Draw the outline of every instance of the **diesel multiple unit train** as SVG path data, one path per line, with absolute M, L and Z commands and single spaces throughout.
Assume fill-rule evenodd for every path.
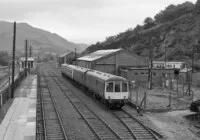
M 110 74 L 94 70 L 77 66 L 73 65 L 66 64 L 62 64 L 61 69 L 61 73 L 71 79 L 85 88 L 87 88 L 88 91 L 92 91 L 90 93 L 97 98 L 101 99 L 102 102 L 111 108 L 120 108 L 127 102 L 129 95 L 129 87 L 128 82 L 125 78 Z

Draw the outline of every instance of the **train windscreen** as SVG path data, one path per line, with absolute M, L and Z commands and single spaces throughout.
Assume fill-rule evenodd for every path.
M 122 92 L 128 92 L 128 84 L 126 82 L 122 82 Z
M 120 86 L 121 82 L 115 82 L 115 92 L 120 92 Z
M 127 82 L 120 82 L 116 81 L 118 82 L 107 82 L 106 87 L 106 92 L 128 92 L 128 86 Z
M 106 91 L 109 92 L 113 92 L 113 88 L 114 84 L 113 82 L 109 82 L 108 84 L 107 82 Z

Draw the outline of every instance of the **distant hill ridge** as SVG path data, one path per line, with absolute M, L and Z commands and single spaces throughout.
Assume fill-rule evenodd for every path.
M 199 39 L 200 41 L 200 0 L 197 0 L 196 5 L 190 2 L 186 2 L 181 4 L 175 5 L 170 5 L 160 12 L 153 17 L 155 18 L 147 17 L 144 21 L 144 25 L 138 25 L 133 29 L 131 28 L 124 32 L 106 38 L 106 40 L 102 42 L 98 42 L 88 47 L 82 54 L 85 54 L 93 52 L 97 50 L 104 49 L 111 49 L 122 48 L 127 50 L 138 55 L 148 59 L 149 53 L 152 48 L 153 50 L 153 60 L 164 60 L 166 55 L 167 60 L 188 61 L 186 62 L 191 63 L 193 44 L 194 46 Z M 200 63 L 199 59 L 200 57 L 200 53 L 195 53 L 195 62 L 196 64 Z M 199 64 L 199 70 L 200 68 Z
M 28 44 L 32 46 L 36 50 L 46 52 L 62 53 L 67 50 L 74 51 L 76 47 L 78 53 L 84 50 L 87 46 L 86 44 L 76 44 L 67 40 L 60 36 L 55 33 L 50 33 L 52 32 L 47 31 L 37 28 L 33 27 L 26 23 L 17 23 L 16 28 L 16 49 L 19 50 L 23 50 L 25 45 L 24 44 L 26 37 L 28 40 Z M 0 50 L 8 50 L 12 48 L 13 32 L 13 23 L 2 21 L 0 21 Z

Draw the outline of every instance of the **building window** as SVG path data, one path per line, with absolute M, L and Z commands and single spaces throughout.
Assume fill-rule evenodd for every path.
M 138 73 L 135 73 L 135 75 L 138 75 Z

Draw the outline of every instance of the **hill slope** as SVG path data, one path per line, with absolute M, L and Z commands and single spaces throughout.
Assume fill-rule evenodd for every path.
M 182 60 L 190 62 L 192 57 L 192 49 L 194 44 L 196 44 L 197 40 L 200 39 L 200 0 L 198 0 L 196 5 L 190 2 L 186 2 L 182 4 L 176 5 L 170 5 L 165 9 L 156 15 L 155 15 L 154 19 L 147 17 L 144 21 L 144 25 L 138 25 L 133 29 L 129 29 L 126 31 L 113 36 L 109 37 L 103 42 L 98 42 L 88 47 L 82 54 L 90 53 L 97 50 L 102 49 L 106 49 L 123 48 L 144 57 L 148 58 L 150 50 L 153 49 L 153 60 L 164 60 L 166 51 L 166 59 L 170 61 L 171 60 Z M 200 57 L 200 55 L 196 54 L 196 62 Z
M 74 51 L 76 47 L 77 49 L 77 51 L 80 52 L 84 50 L 87 46 L 87 45 L 81 45 L 70 42 L 65 39 L 54 33 L 51 33 L 47 31 L 37 28 L 35 28 L 31 26 L 26 23 L 17 23 L 16 28 L 16 49 L 19 50 L 23 50 L 25 45 L 24 41 L 27 37 L 28 41 L 28 44 L 32 46 L 36 50 L 47 52 L 52 52 L 61 53 L 64 51 L 69 50 Z M 13 23 L 12 23 L 1 21 L 0 24 L 0 50 L 8 50 L 12 48 L 13 32 Z

